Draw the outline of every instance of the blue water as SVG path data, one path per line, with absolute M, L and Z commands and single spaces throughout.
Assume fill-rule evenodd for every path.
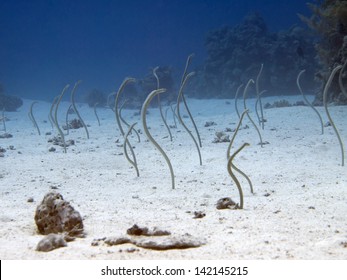
M 281 29 L 287 29 L 294 24 L 302 24 L 296 13 L 309 14 L 305 0 L 274 1 L 270 0 L 169 0 L 131 0 L 127 1 L 107 0 L 96 1 L 88 0 L 62 0 L 58 1 L 48 0 L 1 0 L 0 5 L 0 82 L 4 85 L 6 93 L 28 98 L 50 100 L 61 92 L 66 83 L 74 84 L 76 80 L 83 80 L 79 91 L 86 92 L 96 88 L 107 94 L 116 90 L 123 79 L 129 76 L 140 78 L 146 75 L 149 69 L 158 65 L 171 65 L 178 76 L 183 69 L 187 55 L 195 53 L 193 67 L 203 64 L 206 57 L 206 50 L 204 44 L 207 32 L 225 25 L 232 26 L 239 23 L 250 12 L 259 12 L 265 20 L 270 30 L 277 31 Z

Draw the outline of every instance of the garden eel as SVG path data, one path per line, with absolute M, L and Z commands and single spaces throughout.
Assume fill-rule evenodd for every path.
M 158 101 L 158 105 L 161 117 L 164 124 L 169 134 L 170 140 L 171 142 L 172 140 L 172 134 L 170 129 L 167 123 L 162 110 L 161 102 L 160 98 L 160 94 L 158 94 L 157 97 Z M 159 89 L 160 87 L 160 83 L 159 78 L 157 74 L 157 70 L 159 69 L 159 66 L 158 66 L 153 69 L 153 75 L 155 76 L 156 80 L 156 89 Z
M 240 117 L 239 121 L 236 128 L 231 140 L 230 140 L 227 151 L 227 159 L 231 158 L 230 157 L 230 151 L 235 138 L 236 138 L 236 136 L 242 123 L 242 121 L 244 117 L 244 116 L 249 110 L 247 109 L 245 110 L 244 110 Z
M 99 127 L 100 125 L 100 120 L 97 113 L 96 108 L 99 103 L 97 101 L 94 105 L 94 113 L 96 117 L 98 124 Z
M 134 127 L 137 123 L 136 122 L 130 126 L 127 132 L 124 137 L 124 141 L 123 146 L 125 156 L 129 163 L 134 166 L 135 169 L 137 174 L 137 177 L 139 177 L 139 172 L 137 164 L 136 157 L 134 157 L 134 161 L 131 160 L 127 152 L 127 144 L 131 145 L 130 144 L 128 140 L 128 137 L 131 132 L 134 128 Z
M 153 90 L 147 97 L 143 104 L 141 111 L 141 115 L 142 123 L 144 130 L 145 133 L 149 141 L 157 148 L 164 158 L 166 162 L 169 167 L 171 176 L 172 189 L 175 189 L 175 181 L 173 169 L 170 161 L 168 157 L 164 151 L 160 146 L 154 139 L 150 133 L 147 126 L 146 119 L 146 115 L 147 109 L 152 99 L 158 94 L 164 93 L 167 89 L 156 89 L 158 90 Z
M 259 118 L 258 112 L 257 115 L 259 123 L 260 126 L 260 123 L 262 128 L 264 131 L 264 118 L 262 105 L 261 98 L 261 93 L 259 91 L 259 79 L 262 73 L 263 69 L 263 63 L 262 63 L 258 74 L 256 78 L 256 82 L 255 85 L 256 87 L 257 101 L 259 100 L 259 103 L 261 115 Z M 257 110 L 255 111 L 257 112 Z
M 128 127 L 128 131 L 127 132 L 124 136 L 124 141 L 123 145 L 124 149 L 124 154 L 129 163 L 130 163 L 135 167 L 137 175 L 138 178 L 139 176 L 139 171 L 137 166 L 137 162 L 135 154 L 131 145 L 130 140 L 128 140 L 128 137 L 133 129 L 135 132 L 138 138 L 138 142 L 140 142 L 140 137 L 138 133 L 134 127 L 136 124 L 136 123 L 133 125 L 132 126 L 127 123 L 122 117 L 121 112 L 123 107 L 126 102 L 126 99 L 121 106 L 119 110 L 119 117 L 124 124 Z M 132 161 L 129 156 L 127 152 L 126 147 L 128 144 L 130 149 L 134 160 Z
M 339 79 L 339 83 L 341 91 L 344 95 L 346 97 L 347 97 L 347 93 L 345 88 L 344 87 L 342 79 L 342 74 L 346 67 L 347 63 L 347 59 L 346 59 L 341 70 L 340 69 Z
M 127 84 L 131 82 L 135 82 L 136 80 L 133 78 L 126 78 L 122 83 L 119 88 L 117 92 L 115 97 L 115 101 L 114 110 L 117 123 L 118 126 L 122 136 L 125 138 L 125 134 L 123 129 L 122 126 L 118 108 L 119 102 L 119 97 L 121 93 L 124 89 Z M 133 162 L 136 163 L 136 157 L 131 144 L 130 143 L 128 139 L 125 139 L 126 142 L 129 147 L 131 153 L 134 160 Z M 138 170 L 136 167 L 136 171 L 138 172 Z
M 237 89 L 235 95 L 235 110 L 237 114 L 239 119 L 240 119 L 240 115 L 237 104 L 238 96 L 239 92 L 241 89 L 243 85 L 242 83 Z
M 40 130 L 33 114 L 33 106 L 37 103 L 39 102 L 35 101 L 31 103 L 29 114 L 28 114 L 30 119 L 33 123 L 38 132 L 39 135 L 41 135 Z
M 244 89 L 243 96 L 244 106 L 244 110 L 246 110 L 247 109 L 246 104 L 246 95 L 248 88 L 251 83 L 254 83 L 254 80 L 252 79 L 250 79 L 246 85 Z M 248 118 L 251 122 L 255 128 L 258 134 L 260 139 L 260 144 L 262 148 L 263 146 L 263 144 L 262 137 L 258 128 L 250 116 L 248 112 L 248 110 L 246 113 Z
M 322 118 L 319 112 L 318 111 L 306 97 L 305 94 L 304 94 L 300 84 L 300 80 L 301 76 L 306 70 L 303 70 L 298 74 L 296 82 L 300 92 L 301 93 L 303 98 L 308 105 L 312 108 L 319 118 L 321 126 L 321 134 L 324 134 L 324 127 Z
M 259 103 L 261 103 L 261 96 L 266 92 L 268 91 L 266 90 L 264 90 L 260 92 L 257 96 L 257 98 L 255 104 L 255 110 L 259 123 L 260 126 L 261 124 L 261 119 L 258 112 L 258 104 L 260 104 L 260 106 L 263 106 Z M 262 111 L 262 108 L 261 109 Z M 264 123 L 264 120 L 263 121 Z
M 4 114 L 5 110 L 5 107 L 3 107 L 2 112 L 2 116 L 3 128 L 6 133 L 6 123 L 5 112 Z
M 59 97 L 59 95 L 54 98 L 52 103 L 50 109 L 48 116 L 48 118 L 51 124 L 52 128 L 55 126 L 54 122 L 53 109 Z
M 81 82 L 81 80 L 80 80 L 76 82 L 73 89 L 71 93 L 71 102 L 73 106 L 74 110 L 82 124 L 85 130 L 87 135 L 87 139 L 89 139 L 89 134 L 88 129 L 79 112 L 75 104 L 75 92 L 77 87 Z
M 249 146 L 249 143 L 244 143 L 239 149 L 235 151 L 233 155 L 229 158 L 227 166 L 228 172 L 231 177 L 235 183 L 238 189 L 240 198 L 240 204 L 238 208 L 241 209 L 243 209 L 243 192 L 240 183 L 234 174 L 233 175 L 232 169 L 233 167 L 236 171 L 237 170 L 233 164 L 232 162 L 234 158 L 245 146 Z
M 66 125 L 67 135 L 69 135 L 69 126 L 68 119 L 69 113 L 72 107 L 72 104 L 70 104 L 66 113 Z
M 187 70 L 191 62 L 191 59 L 196 55 L 194 53 L 190 54 L 187 58 L 186 63 L 183 74 L 181 80 L 181 86 L 187 74 Z
M 126 78 L 122 83 L 119 88 L 116 94 L 115 99 L 115 103 L 114 110 L 117 123 L 119 129 L 123 137 L 125 135 L 124 131 L 122 127 L 121 120 L 120 120 L 118 107 L 119 103 L 119 97 L 121 93 L 124 89 L 127 84 L 131 82 L 135 82 L 136 80 L 133 78 Z
M 336 67 L 332 70 L 332 71 L 324 88 L 323 95 L 323 101 L 324 107 L 330 123 L 332 126 L 338 139 L 340 145 L 342 161 L 342 166 L 344 166 L 344 149 L 342 141 L 338 131 L 332 119 L 328 110 L 327 99 L 328 89 L 337 71 L 338 71 L 343 67 L 340 65 Z
M 174 110 L 173 105 L 173 103 L 172 103 L 169 105 L 173 114 L 174 126 L 176 129 L 177 127 L 176 118 L 178 118 L 176 113 L 176 109 L 177 105 Z
M 235 138 L 238 132 L 245 114 L 247 113 L 248 109 L 242 113 L 239 121 L 232 138 L 229 144 L 227 151 L 227 160 L 231 159 L 230 158 L 230 151 Z M 251 181 L 247 175 L 231 163 L 232 167 L 233 168 L 239 173 L 246 179 L 250 186 L 250 189 L 252 194 L 254 193 L 253 189 L 253 185 Z
M 191 137 L 193 140 L 198 152 L 200 165 L 202 165 L 202 160 L 199 146 L 196 140 L 191 132 L 185 124 L 180 114 L 180 101 L 183 95 L 183 89 L 189 78 L 195 74 L 195 72 L 191 72 L 185 76 L 185 78 L 182 83 L 180 88 L 178 97 L 177 102 L 177 115 L 179 119 L 179 121 Z
M 192 123 L 195 131 L 196 132 L 200 148 L 202 147 L 202 144 L 199 132 L 196 125 L 192 115 L 190 111 L 184 95 L 182 93 L 182 99 L 187 112 Z M 190 54 L 187 59 L 185 67 L 181 80 L 180 92 L 182 88 L 183 90 L 184 85 L 183 84 L 186 78 L 187 74 L 186 74 L 192 58 L 195 54 Z
M 64 145 L 64 153 L 68 152 L 67 151 L 66 148 L 66 144 L 64 134 L 60 128 L 58 122 L 57 114 L 59 106 L 60 103 L 66 91 L 70 85 L 68 83 L 64 88 L 62 92 L 58 98 L 57 98 L 55 110 L 54 115 L 54 123 L 60 135 Z M 53 103 L 54 105 L 54 102 Z
M 168 117 L 168 111 L 171 110 L 173 114 L 174 123 L 175 124 L 169 127 L 173 128 L 176 128 L 177 126 L 175 118 L 176 118 L 175 114 L 173 110 L 172 106 L 169 105 L 166 109 L 165 112 L 164 116 L 166 121 L 167 121 Z
M 168 112 L 170 109 L 170 107 L 167 107 L 165 111 L 164 117 L 166 121 L 167 119 Z
M 119 116 L 120 120 L 127 126 L 128 129 L 130 126 L 130 125 L 122 116 L 122 111 L 127 101 L 128 100 L 124 100 L 124 101 L 120 107 L 119 112 Z M 140 136 L 137 130 L 133 128 L 132 130 L 134 131 L 137 136 L 139 144 L 141 142 L 140 137 Z
M 114 96 L 115 94 L 116 93 L 112 92 L 108 95 L 107 100 L 107 105 L 113 112 L 114 110 L 114 106 L 111 107 L 110 104 L 110 100 L 111 96 Z

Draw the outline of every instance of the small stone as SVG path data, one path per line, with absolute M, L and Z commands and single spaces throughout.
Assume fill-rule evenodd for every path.
M 212 142 L 213 143 L 217 143 L 230 142 L 230 140 L 229 135 L 226 135 L 225 132 L 221 131 L 217 131 L 215 132 L 215 136 L 216 136 Z
M 231 198 L 227 197 L 223 198 L 222 198 L 217 201 L 216 207 L 218 210 L 225 209 L 239 209 L 239 205 L 232 200 Z
M 129 253 L 133 253 L 140 250 L 136 249 L 137 248 L 129 248 L 125 250 L 127 251 L 125 252 Z
M 195 219 L 199 219 L 204 217 L 207 215 L 202 211 L 195 211 L 194 213 L 194 217 L 193 218 Z
M 7 138 L 11 138 L 14 136 L 12 134 L 8 133 L 2 133 L 4 134 L 0 134 L 0 138 L 4 138 L 3 139 Z
M 67 244 L 63 236 L 59 234 L 55 234 L 51 233 L 52 234 L 49 234 L 41 240 L 38 244 L 36 248 L 37 251 L 46 252 L 48 252 L 58 248 L 67 246 Z
M 125 236 L 122 236 L 118 237 L 109 237 L 104 240 L 105 244 L 109 245 L 110 246 L 119 245 L 129 243 L 131 243 L 131 239 L 129 237 Z
M 204 126 L 204 127 L 208 127 L 218 125 L 213 121 L 207 121 Z
M 31 198 L 28 198 L 27 202 L 31 203 L 34 202 L 34 198 L 33 197 L 29 197 Z

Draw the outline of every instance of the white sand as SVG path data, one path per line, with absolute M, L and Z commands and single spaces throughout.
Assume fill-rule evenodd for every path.
M 257 134 L 247 119 L 243 122 L 251 128 L 239 131 L 233 151 L 245 142 L 251 143 L 235 159 L 235 164 L 252 178 L 255 194 L 251 194 L 246 181 L 239 176 L 244 192 L 244 210 L 217 210 L 215 206 L 218 199 L 229 196 L 238 202 L 238 192 L 226 169 L 226 151 L 228 143 L 212 143 L 216 132 L 228 127 L 235 128 L 237 119 L 232 100 L 200 100 L 187 99 L 200 132 L 203 144 L 202 152 L 203 166 L 199 165 L 196 148 L 182 126 L 172 130 L 174 139 L 171 143 L 161 122 L 157 109 L 150 109 L 148 121 L 153 137 L 157 139 L 171 160 L 175 174 L 176 189 L 172 191 L 169 170 L 163 158 L 141 133 L 141 144 L 131 137 L 132 144 L 135 148 L 140 174 L 138 178 L 123 155 L 123 149 L 115 140 L 123 141 L 117 128 L 113 112 L 109 109 L 98 109 L 102 124 L 99 128 L 92 110 L 85 105 L 80 106 L 81 114 L 89 125 L 90 139 L 87 141 L 84 129 L 73 130 L 66 139 L 75 139 L 77 145 L 69 147 L 66 155 L 59 146 L 56 152 L 48 152 L 50 145 L 46 132 L 58 133 L 46 121 L 50 104 L 43 102 L 35 105 L 35 115 L 42 132 L 39 137 L 27 115 L 31 101 L 27 100 L 18 112 L 8 113 L 7 130 L 14 138 L 0 139 L 0 147 L 6 148 L 5 157 L 0 158 L 0 259 L 347 259 L 347 248 L 341 244 L 347 241 L 347 166 L 341 167 L 340 148 L 332 127 L 325 128 L 325 133 L 321 136 L 319 120 L 309 107 L 297 107 L 270 109 L 264 111 L 267 122 L 262 132 L 263 140 L 271 143 L 260 148 Z M 38 234 L 34 219 L 35 209 L 52 186 L 58 187 L 58 191 L 83 215 L 86 238 L 70 242 L 68 246 L 46 253 L 35 251 L 36 245 L 43 236 Z M 105 245 L 91 246 L 92 241 L 97 238 L 124 235 L 133 224 L 150 227 L 156 226 L 169 231 L 176 237 L 187 233 L 207 243 L 199 248 L 180 250 L 157 251 L 139 248 L 131 253 L 126 250 L 136 246 L 129 244 L 110 247 Z M 329 108 L 343 140 L 347 146 L 347 106 L 339 106 Z M 140 116 L 134 116 L 135 110 L 124 110 L 124 117 L 131 123 L 138 121 L 137 127 L 142 130 Z M 193 219 L 193 211 L 202 211 L 207 215 L 201 219 Z M 64 120 L 67 103 L 61 105 L 60 120 Z M 254 121 L 254 99 L 249 99 L 248 103 Z M 300 96 L 284 97 L 291 102 L 301 100 Z M 204 127 L 205 121 L 215 121 L 216 126 Z M 273 102 L 277 98 L 264 98 L 262 103 Z M 328 122 L 324 110 L 320 107 L 324 122 Z M 31 203 L 26 201 L 31 197 L 35 200 Z M 172 124 L 171 111 L 168 122 Z

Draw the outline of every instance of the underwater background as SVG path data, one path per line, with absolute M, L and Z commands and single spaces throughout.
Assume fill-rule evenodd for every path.
M 297 13 L 307 16 L 310 12 L 304 0 L 277 1 L 265 0 L 261 1 L 251 0 L 236 1 L 228 0 L 194 0 L 190 1 L 176 0 L 169 1 L 161 0 L 102 1 L 80 0 L 69 1 L 35 0 L 31 1 L 19 0 L 2 0 L 0 4 L 0 82 L 4 93 L 26 98 L 50 101 L 58 94 L 67 83 L 72 84 L 78 80 L 82 80 L 78 96 L 85 96 L 92 91 L 97 91 L 106 95 L 117 90 L 120 83 L 128 76 L 144 81 L 154 67 L 161 66 L 163 75 L 168 74 L 169 81 L 165 86 L 177 90 L 186 59 L 189 54 L 196 53 L 191 65 L 198 74 L 192 83 L 195 87 L 188 95 L 199 98 L 231 98 L 240 82 L 257 73 L 261 63 L 265 63 L 262 87 L 277 94 L 279 89 L 296 88 L 293 80 L 302 66 L 312 67 L 307 70 L 308 85 L 302 84 L 308 88 L 313 80 L 312 75 L 313 42 L 305 38 L 307 27 L 298 17 Z M 231 59 L 225 65 L 228 48 L 223 49 L 226 38 L 246 53 L 228 53 L 232 57 L 236 56 L 240 59 L 236 62 Z M 266 75 L 270 71 L 275 72 L 279 71 L 288 74 L 281 79 L 282 75 Z M 145 91 L 144 96 L 149 93 L 143 82 L 139 89 Z M 293 69 L 293 74 L 287 72 L 289 68 Z M 288 65 L 288 60 L 297 66 Z M 244 78 L 239 72 L 246 73 Z M 285 56 L 284 61 L 277 60 Z M 251 53 L 256 48 L 258 53 Z

